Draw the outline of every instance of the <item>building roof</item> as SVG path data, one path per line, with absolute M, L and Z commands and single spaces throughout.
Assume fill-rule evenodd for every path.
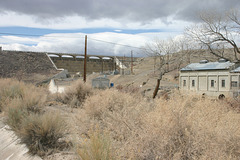
M 240 73 L 240 67 L 239 67 L 235 69 L 230 72 L 236 73 Z
M 204 63 L 199 62 L 201 63 L 194 63 L 190 64 L 180 70 L 183 71 L 197 71 L 212 70 L 226 70 L 230 69 L 231 66 L 235 65 L 235 63 L 232 63 L 228 61 L 226 62 L 211 62 L 203 61 L 205 62 L 201 61 Z

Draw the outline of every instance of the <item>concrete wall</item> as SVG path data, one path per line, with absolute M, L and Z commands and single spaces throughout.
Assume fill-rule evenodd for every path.
M 71 73 L 75 73 L 79 72 L 82 74 L 84 71 L 84 60 L 83 58 L 79 58 L 61 57 L 51 57 L 52 60 L 59 70 L 61 68 L 66 69 Z M 89 59 L 88 57 L 87 62 L 87 73 L 98 72 L 111 71 L 115 70 L 115 64 L 113 59 Z
M 66 69 L 70 73 L 75 73 L 80 72 L 82 75 L 84 71 L 84 55 L 80 54 L 55 53 L 38 52 L 18 51 L 10 51 L 4 50 L 2 51 L 0 46 L 0 77 L 13 77 L 21 72 L 28 73 L 51 73 L 55 74 L 58 72 L 57 69 Z M 87 64 L 87 73 L 98 72 L 113 71 L 117 69 L 114 60 L 114 56 L 94 55 L 88 55 Z M 125 66 L 130 67 L 131 61 L 131 57 L 117 57 L 120 61 L 124 63 Z M 133 61 L 137 61 L 137 57 L 133 57 Z M 51 55 L 53 56 L 46 56 Z
M 193 91 L 197 93 L 201 94 L 205 93 L 206 95 L 213 96 L 220 96 L 218 95 L 223 94 L 226 96 L 233 96 L 234 92 L 240 92 L 240 73 L 230 73 L 229 71 L 225 70 L 222 70 L 218 71 L 201 71 L 181 72 L 180 75 L 180 80 L 179 84 L 180 88 L 183 92 L 189 91 Z M 237 87 L 231 87 L 231 82 L 233 81 L 237 82 Z M 193 80 L 195 84 L 193 87 Z M 184 80 L 185 82 L 186 85 L 184 85 Z M 225 83 L 225 86 L 222 84 Z

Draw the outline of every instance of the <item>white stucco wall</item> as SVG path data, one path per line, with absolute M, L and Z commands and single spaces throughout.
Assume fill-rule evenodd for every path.
M 226 96 L 231 96 L 233 95 L 233 90 L 231 87 L 231 81 L 237 81 L 238 88 L 234 89 L 234 92 L 239 91 L 240 91 L 240 73 L 230 73 L 230 72 L 226 70 L 222 70 L 218 71 L 219 70 L 212 71 L 208 70 L 210 71 L 188 71 L 180 72 L 180 83 L 179 81 L 180 90 L 188 91 L 194 91 L 200 94 L 201 94 L 205 93 L 206 95 L 213 96 L 220 96 L 218 95 L 223 94 Z M 214 82 L 214 86 L 212 88 L 211 84 L 211 80 L 215 81 Z M 196 81 L 195 82 L 195 87 L 192 86 L 192 80 Z M 225 82 L 225 87 L 222 86 L 222 81 L 224 80 Z M 186 86 L 183 86 L 183 81 L 186 80 Z
M 203 75 L 199 76 L 199 91 L 207 91 L 208 87 L 208 80 L 206 76 L 201 76 Z
M 225 75 L 224 77 L 224 75 L 220 75 L 219 78 L 219 84 L 218 82 L 219 91 L 229 91 L 230 89 L 230 83 L 229 76 Z M 223 79 L 225 82 L 225 86 L 226 87 L 222 86 L 222 83 Z

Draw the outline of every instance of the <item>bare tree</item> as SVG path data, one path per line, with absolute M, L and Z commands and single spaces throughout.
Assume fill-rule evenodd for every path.
M 229 12 L 221 15 L 214 12 L 206 12 L 200 15 L 202 22 L 200 25 L 196 25 L 189 28 L 186 28 L 186 34 L 194 40 L 200 44 L 202 44 L 209 49 L 210 53 L 220 58 L 224 58 L 227 59 L 227 58 L 224 54 L 225 47 L 226 48 L 230 46 L 233 47 L 235 55 L 235 60 L 238 60 L 238 56 L 236 55 L 240 55 L 240 51 L 235 41 L 235 37 L 239 34 L 240 30 L 239 15 L 237 11 L 233 12 Z
M 237 31 L 240 35 L 240 14 L 238 10 L 237 9 L 233 9 L 229 11 L 226 13 L 227 16 L 233 23 L 232 29 L 236 29 L 236 33 Z
M 196 49 L 200 48 L 199 47 L 199 44 L 195 43 L 196 42 L 191 40 L 193 39 L 189 39 L 186 35 L 183 35 L 175 42 L 178 49 L 177 48 L 178 52 L 175 54 L 182 55 L 179 57 L 178 55 L 178 62 L 177 60 L 179 67 L 178 67 L 179 69 L 184 62 L 187 63 L 191 63 L 191 56 L 195 53 L 200 51 Z
M 149 44 L 146 45 L 145 50 L 148 56 L 156 57 L 159 59 L 159 63 L 157 66 L 157 70 L 159 71 L 159 75 L 158 77 L 156 86 L 153 94 L 153 98 L 155 98 L 157 94 L 159 89 L 160 83 L 163 77 L 163 75 L 177 68 L 176 67 L 174 64 L 175 59 L 173 55 L 173 53 L 176 53 L 177 49 L 176 43 L 172 40 L 174 39 L 171 39 L 167 40 L 155 40 L 153 43 Z

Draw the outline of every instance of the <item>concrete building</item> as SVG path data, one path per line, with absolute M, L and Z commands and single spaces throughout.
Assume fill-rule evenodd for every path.
M 232 63 L 223 59 L 221 59 L 217 62 L 208 62 L 207 60 L 203 60 L 198 63 L 193 63 L 188 65 L 180 70 L 180 74 L 179 81 L 180 90 L 184 92 L 188 91 L 192 91 L 197 93 L 206 95 L 210 96 L 231 97 L 236 97 L 240 95 L 240 62 Z

